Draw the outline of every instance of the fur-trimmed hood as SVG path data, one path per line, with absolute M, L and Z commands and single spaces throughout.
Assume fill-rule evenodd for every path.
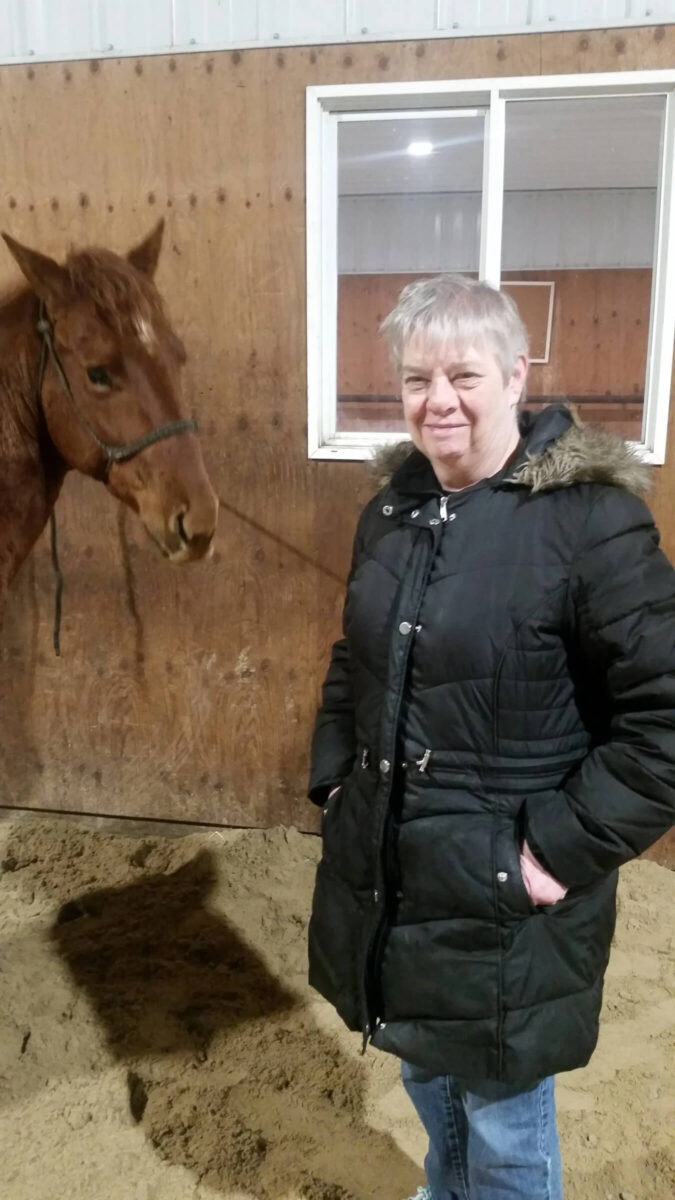
M 651 472 L 649 466 L 641 461 L 637 452 L 623 439 L 602 429 L 581 424 L 573 410 L 563 405 L 553 405 L 539 413 L 521 412 L 520 424 L 523 441 L 512 473 L 504 482 L 529 488 L 533 492 L 545 491 L 580 483 L 601 483 L 621 487 L 642 498 L 651 487 Z M 379 488 L 386 487 L 416 448 L 408 439 L 380 449 L 370 463 Z

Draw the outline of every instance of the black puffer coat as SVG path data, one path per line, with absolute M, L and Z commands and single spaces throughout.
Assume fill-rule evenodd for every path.
M 595 1047 L 604 973 L 614 926 L 617 868 L 661 836 L 673 821 L 675 789 L 675 573 L 661 551 L 648 507 L 630 491 L 644 485 L 643 470 L 623 444 L 600 431 L 578 429 L 566 408 L 521 416 L 525 447 L 509 471 L 444 500 L 428 461 L 414 449 L 361 515 L 344 613 L 345 638 L 335 645 L 314 736 L 310 796 L 325 806 L 323 846 L 310 925 L 310 982 L 335 1005 L 348 1026 L 371 1037 L 374 1044 L 435 1073 L 524 1083 L 586 1063 Z M 547 908 L 533 907 L 520 874 L 518 851 L 524 836 L 544 867 L 570 889 L 564 900 Z M 326 793 L 338 781 L 343 787 L 330 802 Z

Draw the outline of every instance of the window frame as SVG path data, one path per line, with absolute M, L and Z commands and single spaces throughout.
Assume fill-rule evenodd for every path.
M 367 119 L 441 108 L 486 109 L 479 276 L 495 286 L 500 286 L 501 270 L 506 104 L 514 100 L 664 94 L 665 102 L 662 152 L 658 179 L 652 285 L 644 401 L 644 441 L 631 443 L 646 462 L 659 465 L 665 462 L 675 335 L 675 70 L 418 82 L 316 86 L 306 88 L 306 180 L 308 458 L 322 460 L 365 460 L 379 447 L 405 438 L 401 432 L 337 431 L 337 332 L 338 126 L 340 119 Z

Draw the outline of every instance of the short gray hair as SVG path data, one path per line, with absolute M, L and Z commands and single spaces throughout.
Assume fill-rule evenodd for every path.
M 501 368 L 504 382 L 510 377 L 519 355 L 528 355 L 528 335 L 517 308 L 510 296 L 486 283 L 460 274 L 446 273 L 415 281 L 403 288 L 395 307 L 382 323 L 379 329 L 387 341 L 396 371 L 401 369 L 405 346 L 416 334 L 425 335 L 433 342 L 456 341 L 466 346 L 476 342 L 489 344 Z

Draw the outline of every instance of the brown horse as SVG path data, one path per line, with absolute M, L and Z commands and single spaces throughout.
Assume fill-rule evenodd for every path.
M 67 472 L 73 469 L 102 481 L 111 493 L 138 513 L 146 529 L 168 559 L 177 563 L 203 557 L 211 546 L 217 520 L 217 499 L 207 476 L 193 422 L 185 417 L 179 375 L 186 353 L 168 321 L 153 279 L 161 247 L 163 228 L 161 221 L 147 239 L 123 258 L 105 249 L 91 249 L 71 253 L 64 266 L 2 234 L 29 285 L 0 302 L 0 596 L 44 529 Z

